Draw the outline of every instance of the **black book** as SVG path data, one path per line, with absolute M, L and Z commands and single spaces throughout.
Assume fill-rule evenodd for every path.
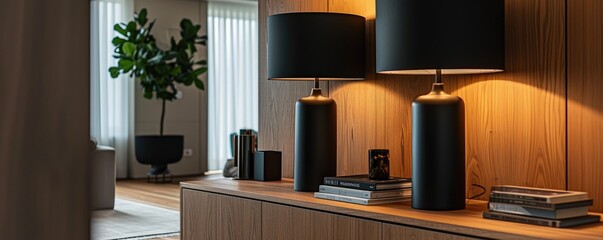
M 587 224 L 600 222 L 600 216 L 596 215 L 588 215 L 579 217 L 564 219 L 547 219 L 532 217 L 510 214 L 491 211 L 483 212 L 483 218 L 513 222 L 523 223 L 535 225 L 554 227 L 559 228 L 563 228 L 577 226 Z
M 589 206 L 593 206 L 593 200 L 589 199 L 572 202 L 560 203 L 549 203 L 534 201 L 525 200 L 513 198 L 507 198 L 490 196 L 490 202 L 505 203 L 519 205 L 525 207 L 537 208 L 545 210 L 554 210 L 572 208 Z
M 551 210 L 518 205 L 516 204 L 503 203 L 493 202 L 489 202 L 489 210 L 493 211 L 513 214 L 524 215 L 534 217 L 552 219 L 562 219 L 573 218 L 588 215 L 588 206 L 579 207 L 573 208 L 568 208 L 555 210 Z
M 350 176 L 330 177 L 324 177 L 324 184 L 327 185 L 343 187 L 357 189 L 369 190 L 371 191 L 378 190 L 393 189 L 410 188 L 412 184 L 411 182 L 411 178 L 405 178 L 391 177 L 387 180 L 370 180 L 367 175 L 354 175 Z

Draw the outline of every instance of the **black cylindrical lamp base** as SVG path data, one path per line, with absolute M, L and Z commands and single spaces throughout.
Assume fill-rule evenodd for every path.
M 311 96 L 305 97 L 298 100 L 296 104 L 295 139 L 294 187 L 294 191 L 313 192 L 317 192 L 325 177 L 330 176 L 336 176 L 337 162 L 337 117 L 336 105 L 335 100 L 322 96 L 320 88 L 313 88 Z
M 412 191 L 412 208 L 427 210 L 456 210 L 465 208 L 465 133 L 464 104 L 462 99 L 444 92 L 442 83 L 434 83 L 432 92 L 427 95 L 419 96 L 412 104 L 412 177 L 413 182 Z

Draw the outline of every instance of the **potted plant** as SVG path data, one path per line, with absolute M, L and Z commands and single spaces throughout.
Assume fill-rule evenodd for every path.
M 181 94 L 176 87 L 180 85 L 189 86 L 193 85 L 200 90 L 204 90 L 204 85 L 199 76 L 207 72 L 207 62 L 203 60 L 196 61 L 193 56 L 197 50 L 197 45 L 205 45 L 207 36 L 198 36 L 200 25 L 195 25 L 188 19 L 182 19 L 180 23 L 180 39 L 177 41 L 171 36 L 170 48 L 165 50 L 161 49 L 157 46 L 155 38 L 151 32 L 155 21 L 148 22 L 146 8 L 139 11 L 131 22 L 113 25 L 118 36 L 111 41 L 115 47 L 114 56 L 118 61 L 117 65 L 109 68 L 110 76 L 115 78 L 122 74 L 128 74 L 139 82 L 145 99 L 157 99 L 162 101 L 162 107 L 160 121 L 159 135 L 135 136 L 135 147 L 136 157 L 139 162 L 145 164 L 151 164 L 150 175 L 168 174 L 167 164 L 179 161 L 182 157 L 184 141 L 183 135 L 164 135 L 164 121 L 166 109 L 166 101 L 173 101 L 178 99 Z

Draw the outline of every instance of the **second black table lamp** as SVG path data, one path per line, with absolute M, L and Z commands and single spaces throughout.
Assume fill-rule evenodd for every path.
M 469 74 L 498 72 L 504 70 L 504 0 L 457 0 L 453 1 L 435 0 L 376 0 L 376 64 L 378 73 L 422 75 L 436 75 L 435 82 L 430 93 L 416 98 L 412 105 L 412 208 L 428 210 L 453 210 L 465 208 L 465 123 L 464 102 L 460 97 L 445 93 L 441 74 Z
M 268 80 L 291 80 L 314 81 L 314 86 L 309 97 L 300 98 L 296 103 L 295 120 L 295 152 L 294 175 L 294 190 L 316 192 L 326 176 L 336 176 L 337 166 L 337 113 L 335 101 L 322 95 L 318 80 L 363 80 L 365 75 L 365 18 L 357 15 L 330 13 L 304 12 L 306 13 L 287 13 L 268 16 Z

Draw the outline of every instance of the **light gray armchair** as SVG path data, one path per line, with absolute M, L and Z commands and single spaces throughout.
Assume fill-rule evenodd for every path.
M 91 187 L 90 185 L 91 197 L 91 206 L 93 210 L 108 209 L 114 209 L 115 193 L 116 166 L 115 159 L 115 149 L 110 147 L 97 145 L 94 143 L 94 148 L 91 153 L 90 160 L 90 179 Z

